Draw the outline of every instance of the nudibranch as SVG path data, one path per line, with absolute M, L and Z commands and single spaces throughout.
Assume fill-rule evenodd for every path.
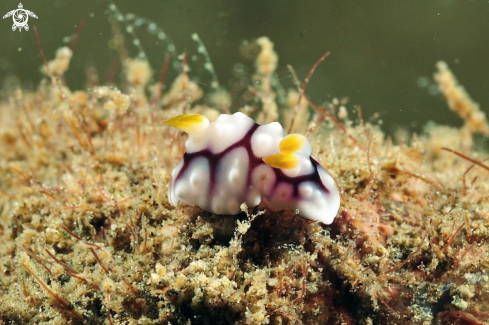
M 196 205 L 205 210 L 217 214 L 239 214 L 241 203 L 245 203 L 250 207 L 255 207 L 263 201 L 269 208 L 275 211 L 286 209 L 297 211 L 300 216 L 310 220 L 317 220 L 326 224 L 332 223 L 339 209 L 340 203 L 340 196 L 333 178 L 311 155 L 311 145 L 305 137 L 299 134 L 290 134 L 286 136 L 282 127 L 277 121 L 261 126 L 245 115 L 239 112 L 232 115 L 222 114 L 212 123 L 204 116 L 196 114 L 184 114 L 163 122 L 186 132 L 190 135 L 185 144 L 186 152 L 172 172 L 172 178 L 169 188 L 169 200 L 172 205 L 176 206 L 183 202 L 190 205 Z

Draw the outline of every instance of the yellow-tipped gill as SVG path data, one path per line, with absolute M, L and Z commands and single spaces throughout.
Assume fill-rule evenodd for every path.
M 263 158 L 263 161 L 268 165 L 273 168 L 286 169 L 290 169 L 298 167 L 300 163 L 300 158 L 294 153 L 305 147 L 307 143 L 307 139 L 303 135 L 297 134 L 290 134 L 283 138 L 279 144 L 280 153 Z
M 190 134 L 200 133 L 207 128 L 210 124 L 209 120 L 205 116 L 197 114 L 184 114 L 175 117 L 161 123 L 178 128 Z

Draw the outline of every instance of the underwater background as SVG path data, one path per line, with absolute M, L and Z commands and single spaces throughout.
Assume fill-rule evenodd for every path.
M 384 123 L 383 130 L 391 133 L 400 126 L 411 132 L 419 132 L 429 119 L 440 124 L 460 126 L 461 122 L 454 113 L 446 111 L 446 104 L 433 84 L 431 76 L 437 61 L 442 60 L 448 63 L 472 97 L 481 104 L 482 110 L 487 112 L 489 83 L 489 3 L 485 1 L 438 0 L 434 1 L 331 1 L 313 0 L 305 2 L 293 1 L 151 1 L 114 1 L 123 13 L 131 13 L 151 20 L 158 24 L 173 41 L 179 54 L 185 51 L 191 56 L 197 54 L 197 45 L 191 38 L 192 33 L 198 33 L 208 51 L 221 85 L 231 90 L 242 75 L 254 69 L 253 60 L 242 43 L 265 35 L 273 42 L 280 59 L 277 73 L 285 89 L 293 87 L 292 76 L 285 65 L 291 64 L 302 79 L 313 63 L 328 50 L 332 55 L 317 69 L 307 91 L 313 100 L 320 103 L 335 97 L 349 96 L 350 106 L 361 105 L 366 119 L 376 114 Z M 73 34 L 84 16 L 87 20 L 75 50 L 66 79 L 72 89 L 85 89 L 85 70 L 92 65 L 99 71 L 101 83 L 109 67 L 118 60 L 116 52 L 108 47 L 111 31 L 107 13 L 108 1 L 22 1 L 24 8 L 35 12 L 39 19 L 29 18 L 30 31 L 11 31 L 12 18 L 0 20 L 0 81 L 8 84 L 14 75 L 26 87 L 35 88 L 42 76 L 39 69 L 42 63 L 31 27 L 37 25 L 46 56 L 52 57 L 64 38 Z M 166 48 L 155 36 L 142 29 L 137 34 L 154 70 L 158 71 L 163 64 Z M 190 64 L 194 76 L 200 77 L 203 85 L 211 80 L 203 69 L 204 61 L 201 55 Z M 2 15 L 18 6 L 18 0 L 5 0 L 0 3 Z M 179 72 L 175 69 L 170 71 L 169 80 L 174 78 Z M 128 49 L 134 55 L 138 50 L 129 44 Z

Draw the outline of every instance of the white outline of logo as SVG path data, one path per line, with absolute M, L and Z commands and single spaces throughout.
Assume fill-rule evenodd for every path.
M 18 8 L 9 12 L 3 16 L 3 19 L 12 16 L 13 20 L 12 31 L 14 31 L 18 28 L 20 33 L 23 27 L 27 32 L 29 29 L 29 27 L 27 23 L 28 21 L 28 16 L 30 16 L 37 19 L 38 18 L 35 13 L 31 11 L 23 9 L 23 7 L 22 3 L 19 3 Z

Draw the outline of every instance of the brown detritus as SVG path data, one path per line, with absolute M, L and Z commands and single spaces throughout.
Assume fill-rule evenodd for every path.
M 427 178 L 420 175 L 418 175 L 409 171 L 398 169 L 400 168 L 392 168 L 391 171 L 398 173 L 403 173 L 411 177 L 413 177 L 419 179 L 428 184 L 432 186 L 436 189 L 444 192 L 449 193 L 449 191 L 444 189 L 441 185 L 435 183 L 435 182 L 428 179 Z
M 68 265 L 61 261 L 57 258 L 47 249 L 45 249 L 45 250 L 49 256 L 54 259 L 57 263 L 64 267 L 70 274 L 70 275 L 74 275 L 78 274 L 78 272 L 72 268 L 68 266 Z M 84 279 L 80 277 L 78 277 L 76 278 L 82 279 Z
M 72 231 L 65 226 L 63 225 L 58 225 L 69 234 L 75 238 L 80 241 L 82 241 L 81 237 L 80 237 L 72 232 Z
M 362 130 L 362 131 L 365 135 L 366 136 L 370 138 L 371 136 L 367 130 L 365 126 L 362 113 L 362 109 L 361 105 L 356 105 L 357 110 L 358 114 L 359 123 Z
M 27 248 L 25 242 L 24 245 L 22 247 L 26 253 L 36 260 L 36 261 L 42 265 L 44 265 L 44 263 L 49 265 L 53 265 L 53 263 L 41 258 L 36 255 L 30 250 Z
M 476 164 L 473 164 L 467 168 L 462 177 L 462 179 L 463 187 L 462 192 L 464 196 L 467 194 L 467 189 L 466 182 L 465 178 L 467 174 L 472 168 L 476 166 Z M 477 178 L 477 176 L 476 175 L 471 183 L 471 187 L 474 184 Z M 481 163 L 485 161 L 489 160 L 489 158 L 487 158 L 483 160 L 482 159 Z M 463 156 L 465 155 L 459 154 Z
M 465 224 L 467 225 L 466 230 L 467 228 L 467 238 L 470 243 L 472 240 L 472 229 L 470 227 L 470 220 L 469 213 L 465 213 Z
M 384 276 L 400 269 L 405 265 L 414 257 L 419 253 L 422 248 L 424 244 L 424 242 L 427 237 L 429 233 L 429 230 L 428 230 L 424 232 L 426 233 L 425 234 L 421 240 L 421 242 L 417 249 L 407 258 L 402 262 L 395 266 L 383 272 L 381 276 Z
M 51 80 L 52 86 L 55 86 L 61 95 L 62 99 L 63 99 L 67 102 L 70 109 L 73 114 L 77 119 L 78 125 L 75 125 L 74 121 L 68 118 L 68 115 L 65 114 L 64 117 L 66 121 L 69 125 L 72 130 L 74 136 L 76 137 L 82 148 L 85 148 L 85 141 L 81 137 L 78 132 L 78 128 L 82 129 L 86 136 L 86 140 L 88 144 L 88 149 L 92 155 L 95 153 L 90 132 L 88 130 L 83 123 L 81 117 L 75 110 L 71 104 L 66 93 L 64 91 L 60 85 L 56 77 L 52 73 L 49 67 L 49 64 L 43 51 L 39 35 L 36 26 L 33 27 L 38 47 L 45 65 L 46 71 Z
M 441 148 L 441 149 L 452 153 L 468 161 L 469 161 L 475 165 L 476 165 L 489 171 L 489 166 L 482 164 L 482 163 L 463 154 L 454 150 L 444 147 Z
M 122 273 L 119 268 L 115 265 L 115 263 L 112 259 L 108 261 L 117 276 L 119 277 L 130 290 L 133 293 L 131 294 L 136 294 L 136 291 L 134 287 L 127 279 Z
M 110 311 L 111 311 L 109 307 L 108 307 L 110 303 L 110 292 L 108 291 L 107 290 L 106 295 L 105 302 L 107 318 L 109 320 L 109 324 L 113 325 L 114 324 L 112 318 Z
M 477 243 L 478 242 L 475 242 L 461 255 L 460 260 L 460 261 L 464 261 L 463 260 L 468 253 L 474 248 Z
M 112 258 L 111 260 L 110 258 L 109 263 L 117 276 L 121 279 L 132 292 L 133 294 L 137 293 L 134 287 L 129 282 L 116 265 Z M 98 263 L 107 275 L 109 274 L 109 270 L 108 269 L 103 263 L 99 256 L 96 252 L 94 248 L 90 247 L 88 248 Z M 95 244 L 87 242 L 84 242 L 85 245 L 88 245 L 93 246 L 98 249 L 104 252 L 103 248 Z M 81 238 L 77 236 L 64 226 L 61 226 L 74 237 L 81 241 Z M 76 270 L 75 272 L 70 272 L 76 274 Z M 49 252 L 47 253 L 51 256 Z
M 335 117 L 328 113 L 323 109 L 314 104 L 307 95 L 304 94 L 304 98 L 306 99 L 310 106 L 314 108 L 317 112 L 326 118 L 330 120 L 345 134 L 352 140 L 355 145 L 363 151 L 365 151 L 365 150 L 358 142 L 347 130 Z
M 188 75 L 189 68 L 187 58 L 187 52 L 183 53 L 181 80 L 181 89 L 182 97 L 181 102 L 183 102 L 183 108 L 182 113 L 184 114 L 186 113 L 188 109 L 188 105 L 190 105 L 189 99 L 188 88 L 188 84 L 189 80 Z
M 289 70 L 292 74 L 294 79 L 294 83 L 295 83 L 299 91 L 299 95 L 293 112 L 293 116 L 288 129 L 287 134 L 291 134 L 294 125 L 295 117 L 298 113 L 298 108 L 304 95 L 310 80 L 314 72 L 320 63 L 326 59 L 330 54 L 330 52 L 327 52 L 317 60 L 311 68 L 308 73 L 304 81 L 301 88 L 300 82 L 295 71 L 290 64 L 287 66 Z
M 84 17 L 82 17 L 79 23 L 76 31 L 72 38 L 72 39 L 69 45 L 69 49 L 72 51 L 73 51 L 84 27 L 86 22 L 86 18 Z
M 44 263 L 49 264 L 47 265 L 51 265 L 54 264 L 50 262 L 41 258 L 36 255 L 31 251 L 24 245 L 22 248 L 23 248 L 25 252 L 37 261 L 53 278 L 57 283 L 57 280 L 53 273 L 52 272 Z
M 391 307 L 390 307 L 388 303 L 384 300 L 379 292 L 378 293 L 377 291 L 376 296 L 387 309 L 392 313 L 396 315 L 398 314 L 398 311 L 395 310 Z
M 479 176 L 475 176 L 472 181 L 471 184 L 472 187 L 476 181 L 477 181 L 478 177 Z
M 457 310 L 453 310 L 449 311 L 445 311 L 441 312 L 436 315 L 436 320 L 439 320 L 448 324 L 459 325 L 486 325 L 487 323 L 479 320 L 471 314 L 469 313 Z
M 49 288 L 49 286 L 36 274 L 27 265 L 23 264 L 22 265 L 36 280 L 52 298 L 54 298 L 63 308 L 65 310 L 69 312 L 73 315 L 73 317 L 79 321 L 83 321 L 83 319 L 73 308 L 69 303 L 59 296 Z
M 45 65 L 47 72 L 50 77 L 52 76 L 50 70 L 49 69 L 49 65 L 46 57 L 41 44 L 39 34 L 38 36 L 37 26 L 34 25 L 33 28 L 36 38 L 36 42 L 40 52 L 41 56 L 42 59 Z M 50 81 L 54 82 L 54 77 L 52 77 Z
M 301 292 L 299 296 L 291 302 L 294 305 L 298 304 L 301 300 L 303 300 L 306 294 L 306 286 L 307 276 L 309 268 L 309 264 L 308 262 L 306 266 L 306 262 L 305 260 L 301 263 L 302 273 L 303 275 L 301 279 L 300 278 L 301 286 Z
M 361 201 L 365 201 L 366 198 L 372 194 L 371 190 L 375 183 L 375 175 L 372 171 L 371 162 L 370 152 L 373 135 L 370 135 L 369 140 L 367 147 L 367 161 L 369 172 L 369 176 L 365 190 L 365 194 L 358 199 Z
M 447 251 L 446 250 L 453 242 L 456 236 L 462 229 L 466 224 L 464 221 L 457 229 L 450 238 L 447 242 L 445 246 L 443 247 L 443 251 Z
M 135 230 L 135 227 L 132 221 L 132 218 L 130 218 L 130 221 L 126 223 L 130 231 L 132 236 L 133 236 L 134 245 L 134 249 L 136 252 L 138 245 L 138 237 Z
M 12 200 L 16 201 L 17 200 L 16 197 L 7 192 L 6 190 L 0 189 L 0 193 L 1 193 L 7 197 L 8 197 Z
M 166 54 L 164 62 L 161 71 L 159 84 L 156 91 L 152 101 L 150 105 L 156 105 L 160 99 L 165 89 L 166 76 L 171 59 L 171 55 L 169 54 L 170 53 Z

